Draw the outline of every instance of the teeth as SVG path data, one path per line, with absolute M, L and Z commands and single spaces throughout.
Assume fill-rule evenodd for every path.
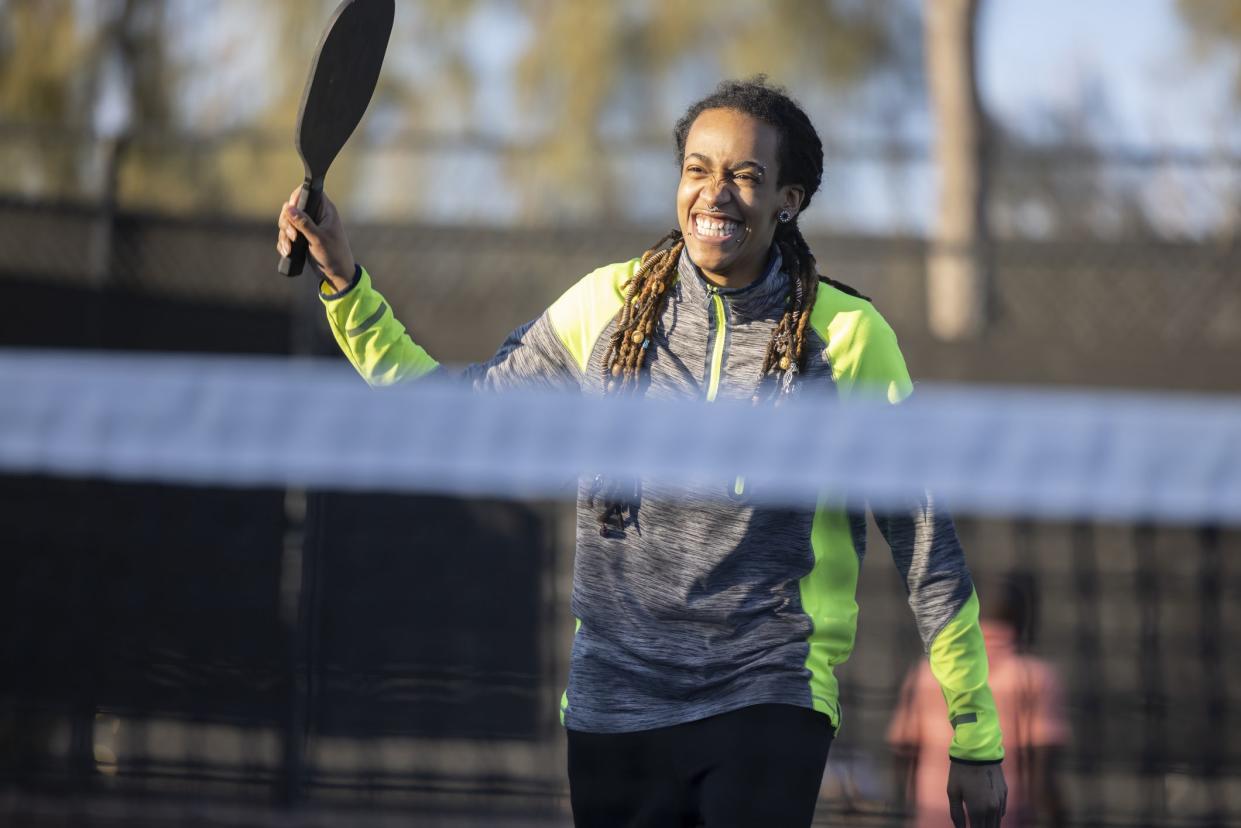
M 702 216 L 696 216 L 696 230 L 699 236 L 703 236 L 726 237 L 732 235 L 736 230 L 738 226 L 737 222 L 726 220 L 718 220 L 712 219 Z

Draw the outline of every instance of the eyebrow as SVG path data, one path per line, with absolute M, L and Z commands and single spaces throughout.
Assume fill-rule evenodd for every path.
M 734 168 L 749 167 L 755 167 L 765 175 L 768 172 L 766 166 L 754 160 L 745 160 L 735 165 Z M 690 153 L 686 155 L 686 160 L 693 158 L 697 158 L 704 162 L 711 163 L 710 159 L 700 153 Z

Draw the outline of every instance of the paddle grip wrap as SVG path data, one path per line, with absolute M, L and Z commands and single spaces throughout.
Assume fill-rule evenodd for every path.
M 289 255 L 281 259 L 278 268 L 279 272 L 288 277 L 295 277 L 302 273 L 305 263 L 308 247 L 308 241 L 300 232 L 292 245 Z M 308 180 L 303 183 L 299 196 L 297 207 L 314 220 L 317 220 L 321 206 L 322 180 L 317 179 L 313 181 Z

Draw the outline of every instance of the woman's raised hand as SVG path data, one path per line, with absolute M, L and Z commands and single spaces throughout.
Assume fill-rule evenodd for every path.
M 314 220 L 296 206 L 301 189 L 300 185 L 282 207 L 278 219 L 279 234 L 276 247 L 281 256 L 287 256 L 299 231 L 306 237 L 310 256 L 322 274 L 332 285 L 336 291 L 344 290 L 352 283 L 356 265 L 342 221 L 334 205 L 324 192 L 321 196 L 319 216 Z

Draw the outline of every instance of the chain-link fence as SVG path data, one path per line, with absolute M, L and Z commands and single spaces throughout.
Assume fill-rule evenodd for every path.
M 950 345 L 933 340 L 926 328 L 925 242 L 919 238 L 821 234 L 809 238 L 824 271 L 870 295 L 900 336 L 916 378 L 1010 382 L 1057 382 L 1212 389 L 1236 388 L 1229 366 L 1241 351 L 1241 251 L 1233 241 L 998 241 L 993 244 L 992 325 L 980 341 Z M 85 291 L 94 298 L 123 296 L 162 300 L 186 310 L 178 318 L 190 330 L 195 304 L 237 308 L 238 321 L 255 314 L 288 314 L 297 306 L 314 315 L 304 298 L 313 291 L 309 278 L 287 281 L 274 272 L 274 223 L 256 220 L 179 218 L 8 200 L 0 203 L 0 244 L 6 253 L 0 278 L 8 289 Z M 660 235 L 661 228 L 495 228 L 357 224 L 350 229 L 354 248 L 402 320 L 443 360 L 468 361 L 486 358 L 508 330 L 535 316 L 580 276 L 605 263 L 636 256 Z M 56 346 L 58 335 L 87 344 L 41 322 L 28 341 Z M 171 329 L 144 346 L 184 349 Z M 234 340 L 233 351 L 280 349 L 262 336 L 262 346 Z M 21 324 L 1 334 L 10 345 L 22 343 Z

